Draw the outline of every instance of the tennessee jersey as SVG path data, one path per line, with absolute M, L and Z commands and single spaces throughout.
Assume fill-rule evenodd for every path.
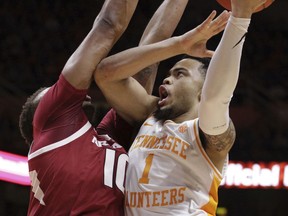
M 220 173 L 208 157 L 203 148 L 199 137 L 198 126 L 198 119 L 188 121 L 178 124 L 171 121 L 156 121 L 154 117 L 150 117 L 144 122 L 129 151 L 129 162 L 126 179 L 125 204 L 127 215 L 147 216 L 168 215 L 183 216 L 188 215 L 197 216 L 202 216 L 215 215 L 218 199 L 218 188 L 225 172 Z M 227 167 L 228 158 L 225 164 Z
M 107 135 L 98 135 L 87 119 L 82 108 L 82 103 L 85 99 L 88 90 L 78 90 L 69 84 L 61 74 L 57 83 L 48 90 L 41 100 L 35 113 L 33 123 L 34 133 L 34 140 L 29 152 L 28 157 L 29 172 L 31 180 L 31 189 L 28 215 L 39 215 L 43 216 L 60 215 L 75 215 L 120 216 L 124 214 L 124 182 L 126 166 L 128 157 L 124 149 L 111 138 Z

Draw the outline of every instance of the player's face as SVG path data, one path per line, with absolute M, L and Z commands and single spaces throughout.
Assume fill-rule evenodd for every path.
M 191 59 L 183 59 L 174 65 L 174 66 L 169 72 L 169 76 L 165 79 L 164 79 L 163 83 L 159 88 L 159 92 L 160 100 L 158 104 L 159 110 L 158 110 L 164 117 L 159 119 L 173 119 L 187 112 L 190 112 L 195 109 L 195 106 L 198 106 L 200 100 L 200 96 L 203 83 L 203 76 L 200 72 L 202 64 L 198 61 Z

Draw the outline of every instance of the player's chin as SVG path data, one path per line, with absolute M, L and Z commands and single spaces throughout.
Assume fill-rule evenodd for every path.
M 167 106 L 159 107 L 158 105 L 158 109 L 154 112 L 154 117 L 158 120 L 166 120 L 171 118 L 173 111 L 172 109 Z

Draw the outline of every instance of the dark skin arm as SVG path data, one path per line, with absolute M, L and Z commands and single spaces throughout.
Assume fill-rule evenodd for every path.
M 148 45 L 135 47 L 116 54 L 103 59 L 97 67 L 95 74 L 94 74 L 96 82 L 110 104 L 125 120 L 131 124 L 145 120 L 155 109 L 157 106 L 158 98 L 151 96 L 147 92 L 136 80 L 131 77 L 144 68 L 150 65 L 174 56 L 181 54 L 186 54 L 194 56 L 203 57 L 211 56 L 214 53 L 206 48 L 206 44 L 209 39 L 223 30 L 227 22 L 229 14 L 225 11 L 215 19 L 216 11 L 213 11 L 207 18 L 207 19 L 194 29 L 180 36 L 167 39 L 163 41 Z
M 150 44 L 166 39 L 171 37 L 177 26 L 180 20 L 187 5 L 188 0 L 177 0 L 179 1 L 171 0 L 165 0 L 159 7 L 154 14 L 150 20 L 146 28 L 145 29 L 140 41 L 139 46 Z M 146 90 L 148 94 L 152 94 L 153 88 L 157 73 L 159 62 L 146 67 L 142 70 L 133 76 Z
M 107 56 L 113 46 L 123 33 L 127 27 L 134 12 L 138 2 L 138 0 L 106 0 L 100 12 L 95 20 L 92 28 L 80 45 L 72 55 L 67 62 L 62 72 L 68 82 L 76 88 L 79 89 L 88 89 L 93 79 L 93 74 L 97 66 L 102 59 Z

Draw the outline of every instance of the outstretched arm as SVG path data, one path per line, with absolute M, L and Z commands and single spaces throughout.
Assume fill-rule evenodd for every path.
M 163 2 L 156 11 L 153 15 L 145 29 L 140 41 L 139 46 L 150 44 L 169 38 L 173 33 L 177 25 L 180 20 L 183 13 L 188 2 L 188 0 L 164 0 Z M 105 116 L 102 120 L 97 127 L 97 132 L 101 134 L 108 134 L 116 140 L 123 146 L 128 150 L 130 141 L 126 139 L 132 136 L 131 135 L 130 130 L 126 130 L 123 134 L 123 127 L 129 127 L 117 114 L 111 109 Z M 157 73 L 159 63 L 154 64 L 149 66 L 139 72 L 135 75 L 133 77 L 144 87 L 148 94 L 152 94 L 153 87 Z
M 156 11 L 149 22 L 142 36 L 140 41 L 139 46 L 155 43 L 171 37 L 177 26 L 180 20 L 187 5 L 188 0 L 164 0 L 163 2 Z M 148 94 L 152 94 L 153 88 L 157 73 L 159 62 L 149 66 L 145 68 L 135 75 L 133 77 L 147 90 Z
M 211 159 L 220 171 L 221 170 L 227 155 L 233 144 L 235 139 L 235 129 L 232 122 L 229 117 L 229 104 L 238 80 L 242 51 L 245 38 L 254 8 L 262 4 L 266 0 L 232 0 L 232 13 L 221 40 L 210 63 L 207 73 L 203 88 L 199 110 L 199 125 L 205 136 L 206 146 L 206 150 Z
M 94 22 L 93 27 L 80 45 L 72 55 L 67 62 L 62 72 L 65 77 L 75 88 L 82 89 L 87 89 L 90 85 L 93 78 L 93 73 L 96 67 L 101 60 L 107 56 L 112 47 L 126 29 L 138 3 L 138 0 L 106 0 L 99 14 L 96 18 Z
M 102 61 L 98 66 L 95 73 L 95 80 L 107 99 L 111 106 L 115 108 L 117 112 L 123 116 L 125 120 L 131 123 L 135 121 L 143 121 L 153 110 L 157 104 L 157 98 L 148 95 L 144 88 L 134 79 L 130 77 L 147 66 L 179 54 L 186 54 L 203 57 L 211 54 L 206 48 L 206 44 L 207 40 L 224 29 L 229 15 L 227 11 L 224 12 L 214 20 L 216 13 L 214 10 L 205 21 L 199 26 L 183 35 L 177 37 L 173 37 L 163 41 L 149 45 L 141 46 L 127 50 L 112 56 L 108 57 Z

